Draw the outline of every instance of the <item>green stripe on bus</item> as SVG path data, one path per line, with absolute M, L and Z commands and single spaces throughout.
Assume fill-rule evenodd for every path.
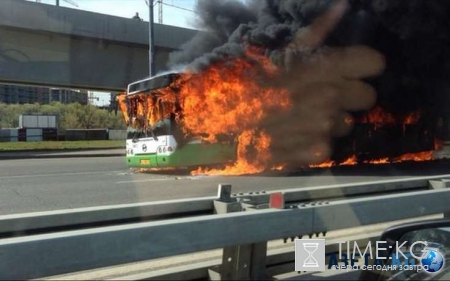
M 153 154 L 145 155 L 127 156 L 126 160 L 129 167 L 148 168 L 180 167 L 197 166 L 206 165 L 223 164 L 236 161 L 236 144 L 189 144 L 179 148 L 178 147 L 172 155 L 158 155 Z

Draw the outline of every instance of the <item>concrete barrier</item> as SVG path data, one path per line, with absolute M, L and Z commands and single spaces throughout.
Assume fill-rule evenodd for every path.
M 13 129 L 0 129 L 0 142 L 17 142 L 18 140 L 18 129 L 11 128 Z
M 108 130 L 106 129 L 67 129 L 65 130 L 66 140 L 70 141 L 85 140 L 108 140 Z
M 127 131 L 125 130 L 110 130 L 108 131 L 109 135 L 109 140 L 126 140 L 127 138 Z
M 34 141 L 42 141 L 43 139 L 42 134 L 43 136 L 43 132 L 41 128 L 27 128 L 26 131 L 26 140 L 27 142 Z

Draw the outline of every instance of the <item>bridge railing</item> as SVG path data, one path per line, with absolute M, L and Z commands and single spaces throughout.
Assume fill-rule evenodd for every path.
M 208 270 L 210 278 L 233 279 L 260 279 L 281 270 L 268 268 L 275 264 L 272 257 L 267 257 L 267 241 L 278 239 L 324 234 L 330 231 L 449 212 L 450 193 L 448 175 L 442 176 L 296 189 L 282 190 L 266 193 L 231 194 L 231 185 L 220 185 L 218 197 L 211 197 L 122 205 L 0 216 L 0 279 L 24 279 L 39 278 L 56 275 L 202 251 L 223 248 L 222 264 Z M 293 271 L 293 254 L 289 254 L 290 261 L 285 261 L 285 270 Z M 183 269 L 187 272 L 205 272 L 205 267 Z M 274 259 L 287 259 L 285 254 Z

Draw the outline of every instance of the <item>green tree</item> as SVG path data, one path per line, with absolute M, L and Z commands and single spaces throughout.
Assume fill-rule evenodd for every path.
M 57 102 L 43 105 L 35 104 L 8 104 L 0 103 L 0 127 L 7 128 L 19 127 L 19 116 L 22 114 L 33 114 L 56 115 L 59 117 L 59 129 L 63 130 L 68 129 L 87 129 L 98 128 L 121 129 L 125 129 L 126 127 L 123 120 L 123 117 L 120 111 L 116 114 L 107 110 L 98 108 L 92 105 L 82 105 L 78 103 L 64 104 Z

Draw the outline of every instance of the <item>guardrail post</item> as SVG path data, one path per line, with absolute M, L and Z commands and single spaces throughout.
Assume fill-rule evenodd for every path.
M 210 280 L 259 280 L 266 279 L 266 268 L 267 242 L 263 242 L 259 243 L 226 247 L 223 250 L 222 263 L 220 268 L 210 269 Z M 219 184 L 219 190 L 218 195 L 219 199 L 214 202 L 215 211 L 219 214 L 222 213 L 238 212 L 243 210 L 241 203 L 234 198 L 231 197 L 231 185 L 223 184 Z
M 242 207 L 240 203 L 234 198 L 231 198 L 231 190 L 232 186 L 228 184 L 219 184 L 218 189 L 218 199 L 214 201 L 214 205 L 215 213 L 220 214 L 234 212 L 242 211 Z

